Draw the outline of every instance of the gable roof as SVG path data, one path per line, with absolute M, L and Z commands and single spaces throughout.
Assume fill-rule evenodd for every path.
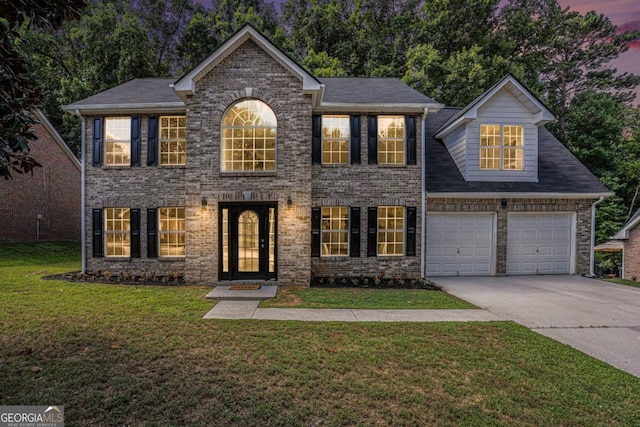
M 543 126 L 539 127 L 538 156 L 538 182 L 502 182 L 466 181 L 454 161 L 443 142 L 432 135 L 445 124 L 461 113 L 458 109 L 446 108 L 437 113 L 429 115 L 426 121 L 426 145 L 425 149 L 426 161 L 425 179 L 426 191 L 432 195 L 443 195 L 467 197 L 475 196 L 494 197 L 543 197 L 547 196 L 590 197 L 609 196 L 613 194 L 583 165 Z
M 489 89 L 475 99 L 456 114 L 448 119 L 435 133 L 437 138 L 442 138 L 460 126 L 477 118 L 478 109 L 481 107 L 499 91 L 503 89 L 507 90 L 516 98 L 535 116 L 536 120 L 535 124 L 539 126 L 547 123 L 553 120 L 554 116 L 534 94 L 530 91 L 512 74 L 509 74 Z
M 35 117 L 51 136 L 53 140 L 54 140 L 76 168 L 80 171 L 81 169 L 81 164 L 79 160 L 73 153 L 61 136 L 53 126 L 44 114 L 39 110 L 37 109 L 33 111 Z
M 323 77 L 318 79 L 325 85 L 321 106 L 328 108 L 334 107 L 367 106 L 381 106 L 405 108 L 410 107 L 423 108 L 430 107 L 436 110 L 444 107 L 432 99 L 413 89 L 401 81 L 395 78 L 369 77 Z
M 152 108 L 156 112 L 177 112 L 184 111 L 185 107 L 184 103 L 171 87 L 176 78 L 137 78 L 79 101 L 63 106 L 64 111 L 74 112 L 78 111 L 82 113 L 91 112 L 101 113 L 116 112 L 134 112 Z
M 634 227 L 640 223 L 640 209 L 638 209 L 622 228 L 616 233 L 612 237 L 612 239 L 621 240 L 625 240 L 629 238 L 629 233 Z
M 299 77 L 303 85 L 303 92 L 312 94 L 313 99 L 320 99 L 319 93 L 323 88 L 321 83 L 312 75 L 253 27 L 247 24 L 235 34 L 225 41 L 216 51 L 181 78 L 175 82 L 174 87 L 177 94 L 181 97 L 194 94 L 196 89 L 195 83 L 232 53 L 239 47 L 249 40 L 253 41 L 283 66 L 295 75 Z

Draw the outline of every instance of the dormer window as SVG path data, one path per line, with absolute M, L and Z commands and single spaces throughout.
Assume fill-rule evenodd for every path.
M 486 125 L 482 124 L 480 131 L 480 168 L 483 170 L 523 170 L 524 128 L 518 125 Z

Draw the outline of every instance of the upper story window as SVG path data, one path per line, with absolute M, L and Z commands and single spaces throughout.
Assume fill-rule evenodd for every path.
M 111 118 L 105 118 L 105 153 L 106 155 L 105 164 L 112 166 L 127 166 L 131 165 L 131 117 L 113 117 Z
M 350 116 L 346 115 L 322 115 L 322 164 L 345 164 L 349 163 L 350 122 Z
M 321 252 L 321 256 L 348 256 L 349 236 L 349 207 L 322 207 L 321 213 L 322 219 L 321 243 L 322 241 Z
M 379 206 L 377 213 L 377 229 L 377 256 L 398 256 L 404 254 L 404 228 L 405 208 L 402 206 Z
M 523 126 L 513 125 L 481 125 L 480 132 L 480 168 L 484 170 L 523 170 L 524 129 Z
M 131 254 L 131 233 L 130 208 L 105 208 L 104 213 L 106 257 L 129 257 Z
M 276 161 L 275 160 L 277 123 L 275 115 L 268 105 L 258 100 L 244 100 L 235 104 L 225 113 L 222 123 L 222 171 L 271 171 L 275 170 Z
M 162 116 L 160 119 L 160 165 L 186 165 L 186 116 Z
M 378 116 L 378 164 L 405 164 L 405 116 Z

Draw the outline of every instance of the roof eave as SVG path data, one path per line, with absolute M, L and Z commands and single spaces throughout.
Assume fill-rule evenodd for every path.
M 445 107 L 441 104 L 435 103 L 361 103 L 353 102 L 349 103 L 335 102 L 321 102 L 317 109 L 327 111 L 354 112 L 385 111 L 392 112 L 408 112 L 423 113 L 426 108 L 430 113 L 434 113 Z
M 143 113 L 183 113 L 187 110 L 184 102 L 164 102 L 162 103 L 146 103 L 142 104 L 138 103 L 120 104 L 96 104 L 76 105 L 72 104 L 63 106 L 62 109 L 73 114 L 120 114 Z
M 506 198 L 556 198 L 579 199 L 595 199 L 601 197 L 611 197 L 616 193 L 610 192 L 578 193 L 544 192 L 433 192 L 427 191 L 426 193 L 428 198 L 477 198 L 481 199 Z

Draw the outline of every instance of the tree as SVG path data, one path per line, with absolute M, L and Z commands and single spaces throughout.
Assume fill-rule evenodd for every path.
M 0 176 L 10 179 L 12 172 L 25 173 L 32 171 L 34 167 L 40 166 L 35 159 L 29 156 L 29 141 L 37 138 L 30 128 L 35 121 L 30 111 L 37 107 L 42 98 L 41 93 L 35 83 L 29 76 L 27 59 L 15 48 L 20 36 L 19 28 L 31 29 L 40 27 L 59 28 L 64 21 L 79 16 L 80 10 L 84 5 L 83 0 L 33 0 L 16 3 L 12 1 L 0 0 L 0 81 Z
M 639 39 L 640 33 L 623 31 L 619 33 L 608 17 L 591 11 L 583 15 L 568 8 L 562 9 L 556 0 L 510 0 L 500 11 L 499 33 L 502 37 L 502 46 L 511 50 L 509 57 L 526 71 L 526 83 L 543 98 L 556 117 L 557 123 L 549 127 L 561 141 L 565 141 L 565 119 L 573 98 L 586 91 L 606 92 L 611 94 L 617 99 L 627 104 L 634 99 L 633 89 L 640 83 L 640 77 L 629 73 L 617 74 L 617 70 L 611 67 L 611 62 L 628 49 L 629 43 Z

